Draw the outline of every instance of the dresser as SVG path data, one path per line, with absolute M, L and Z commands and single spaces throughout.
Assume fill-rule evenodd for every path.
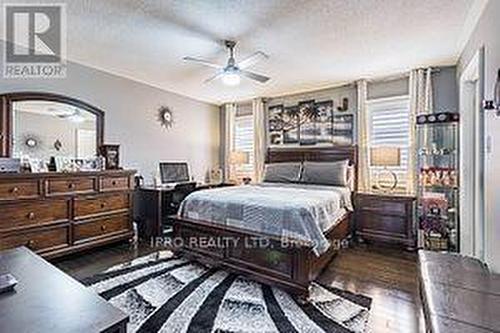
M 110 170 L 95 172 L 10 174 L 0 174 L 0 251 L 24 245 L 35 252 L 45 257 L 54 257 L 87 249 L 113 242 L 129 239 L 133 234 L 132 223 L 132 189 L 134 170 Z
M 401 246 L 409 250 L 415 250 L 416 246 L 416 227 L 415 223 L 416 205 L 416 197 L 407 195 L 397 195 L 378 193 L 356 193 L 355 198 L 355 210 L 356 236 L 362 240 L 367 240 Z

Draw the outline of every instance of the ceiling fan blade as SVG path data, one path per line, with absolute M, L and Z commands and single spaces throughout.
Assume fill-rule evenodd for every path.
M 225 71 L 221 70 L 219 71 L 213 76 L 205 80 L 204 83 L 208 83 L 217 79 L 221 77 L 225 73 L 223 72 Z
M 259 51 L 253 54 L 245 59 L 238 63 L 238 68 L 243 69 L 245 69 L 253 65 L 262 60 L 269 58 L 269 56 L 263 52 Z
M 257 81 L 261 83 L 263 83 L 267 82 L 270 78 L 266 76 L 254 73 L 249 71 L 242 70 L 238 71 L 243 75 L 249 78 Z
M 205 60 L 187 56 L 188 57 L 184 57 L 183 60 L 193 62 L 202 65 L 210 67 L 219 69 L 223 68 L 223 66 L 216 64 L 210 62 Z

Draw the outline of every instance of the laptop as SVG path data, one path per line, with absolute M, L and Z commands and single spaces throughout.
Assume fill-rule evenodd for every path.
M 188 168 L 188 164 L 185 162 L 160 162 L 160 169 L 161 185 L 164 187 L 174 187 L 179 184 L 184 183 L 189 183 L 190 181 L 189 173 Z

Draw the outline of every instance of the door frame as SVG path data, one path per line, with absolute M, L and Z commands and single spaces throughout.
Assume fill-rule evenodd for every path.
M 485 215 L 484 180 L 485 135 L 484 120 L 484 111 L 482 107 L 482 102 L 484 98 L 484 47 L 481 47 L 467 65 L 461 75 L 459 83 L 459 101 L 461 117 L 460 126 L 460 242 L 460 250 L 462 254 L 473 256 L 481 260 L 485 260 L 486 241 L 485 237 L 486 223 Z

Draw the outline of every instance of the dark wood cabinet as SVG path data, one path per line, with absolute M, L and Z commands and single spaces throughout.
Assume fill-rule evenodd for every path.
M 128 170 L 68 173 L 0 174 L 0 250 L 2 250 L 24 245 L 45 257 L 54 257 L 104 244 L 131 238 L 133 234 L 131 219 L 132 202 L 131 204 L 132 178 L 136 171 Z
M 359 239 L 393 244 L 402 246 L 409 250 L 415 250 L 416 246 L 415 206 L 416 198 L 413 196 L 371 193 L 357 193 L 355 196 L 355 206 L 356 234 Z

